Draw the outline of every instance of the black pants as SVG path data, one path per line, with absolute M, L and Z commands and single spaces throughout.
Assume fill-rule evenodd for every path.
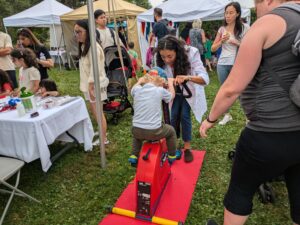
M 243 216 L 251 214 L 252 210 L 252 203 L 253 197 L 259 186 L 261 184 L 279 176 L 284 174 L 289 197 L 292 218 L 295 223 L 300 224 L 300 131 L 290 132 L 260 132 L 245 128 L 241 134 L 236 147 L 236 152 L 232 169 L 231 179 L 227 193 L 224 200 L 224 204 L 226 209 L 235 214 Z
M 16 71 L 14 70 L 7 70 L 9 71 L 5 71 L 9 76 L 9 77 L 11 80 L 13 85 L 13 89 L 14 89 L 18 87 L 18 85 L 16 77 Z

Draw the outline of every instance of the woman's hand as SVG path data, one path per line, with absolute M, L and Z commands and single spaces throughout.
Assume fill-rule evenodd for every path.
M 227 32 L 223 34 L 221 38 L 221 42 L 223 43 L 229 40 L 230 38 L 230 34 Z
M 175 85 L 179 85 L 185 82 L 186 81 L 188 81 L 190 76 L 184 75 L 177 75 L 175 79 L 174 80 Z
M 205 119 L 201 124 L 199 130 L 200 135 L 202 138 L 206 138 L 207 136 L 207 131 L 214 126 L 215 123 L 211 123 L 209 122 Z

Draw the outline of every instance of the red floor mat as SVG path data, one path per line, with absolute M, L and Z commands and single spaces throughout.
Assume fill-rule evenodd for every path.
M 205 151 L 193 151 L 194 158 L 193 162 L 189 163 L 185 163 L 182 156 L 182 160 L 177 160 L 171 167 L 172 172 L 169 180 L 162 196 L 160 202 L 156 211 L 155 216 L 171 220 L 184 222 L 187 217 L 192 197 L 200 172 L 205 154 Z M 129 184 L 117 201 L 115 207 L 121 208 L 129 210 L 135 211 L 135 207 L 136 197 L 134 191 L 134 185 L 135 179 L 133 182 Z M 139 220 L 118 215 L 108 214 L 98 225 L 137 225 L 150 224 L 152 223 Z

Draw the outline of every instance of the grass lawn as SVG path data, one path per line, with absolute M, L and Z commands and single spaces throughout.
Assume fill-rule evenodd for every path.
M 127 110 L 119 116 L 119 125 L 108 124 L 108 137 L 111 143 L 106 147 L 107 157 L 107 168 L 101 170 L 99 149 L 95 148 L 92 152 L 85 153 L 82 147 L 70 151 L 61 157 L 50 169 L 45 175 L 42 171 L 39 159 L 26 165 L 21 171 L 20 189 L 42 201 L 41 205 L 19 197 L 14 198 L 4 223 L 6 225 L 96 225 L 106 215 L 105 206 L 114 204 L 120 194 L 134 176 L 135 170 L 128 165 L 127 159 L 131 149 L 131 110 Z M 227 157 L 227 152 L 233 148 L 241 130 L 245 124 L 245 119 L 238 102 L 230 109 L 234 120 L 226 126 L 217 126 L 209 132 L 209 137 L 205 140 L 199 138 L 198 125 L 194 120 L 193 127 L 193 140 L 192 145 L 194 149 L 206 149 L 207 152 L 191 205 L 186 224 L 191 225 L 205 225 L 207 218 L 214 218 L 220 223 L 223 216 L 223 197 L 226 191 L 229 180 L 231 164 Z M 246 224 L 253 225 L 285 225 L 290 224 L 289 209 L 285 185 L 281 182 L 272 184 L 277 195 L 275 204 L 262 205 L 256 196 L 254 200 L 254 212 Z M 79 86 L 79 72 L 52 69 L 49 76 L 56 81 L 61 94 L 80 95 Z M 215 72 L 211 74 L 211 83 L 206 89 L 209 108 L 219 87 Z M 0 194 L 0 209 L 1 215 L 8 196 Z M 55 152 L 59 147 L 59 143 L 54 143 L 50 149 Z

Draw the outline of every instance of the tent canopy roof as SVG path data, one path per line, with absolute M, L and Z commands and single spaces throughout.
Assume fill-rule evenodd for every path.
M 177 22 L 190 21 L 201 18 L 203 21 L 220 20 L 224 19 L 224 11 L 225 5 L 229 3 L 229 0 L 221 1 L 223 0 L 186 0 L 182 1 L 174 0 L 169 0 L 157 6 L 163 10 L 163 17 L 173 22 Z M 137 16 L 138 20 L 139 21 L 153 22 L 153 12 L 154 8 L 151 9 Z M 250 10 L 242 7 L 242 17 L 246 17 L 250 16 Z
M 74 10 L 60 3 L 55 0 L 45 0 L 37 4 L 32 7 L 12 16 L 4 18 L 3 20 L 4 24 L 4 26 L 9 27 L 22 27 L 20 26 L 28 27 L 35 26 L 44 27 L 48 27 L 53 24 L 58 25 L 60 24 L 60 20 L 59 16 L 68 12 Z
M 99 0 L 93 2 L 93 6 L 94 10 L 99 9 L 101 9 L 106 12 L 107 15 L 109 15 L 108 4 L 109 1 L 110 3 L 110 8 L 111 12 L 113 10 L 112 5 L 112 1 L 114 4 L 115 13 L 116 17 L 118 17 L 135 16 L 147 10 L 143 8 L 131 3 L 121 0 Z M 80 7 L 69 13 L 65 14 L 60 17 L 62 22 L 63 21 L 67 21 L 71 20 L 84 19 L 88 17 L 87 6 L 87 5 Z

